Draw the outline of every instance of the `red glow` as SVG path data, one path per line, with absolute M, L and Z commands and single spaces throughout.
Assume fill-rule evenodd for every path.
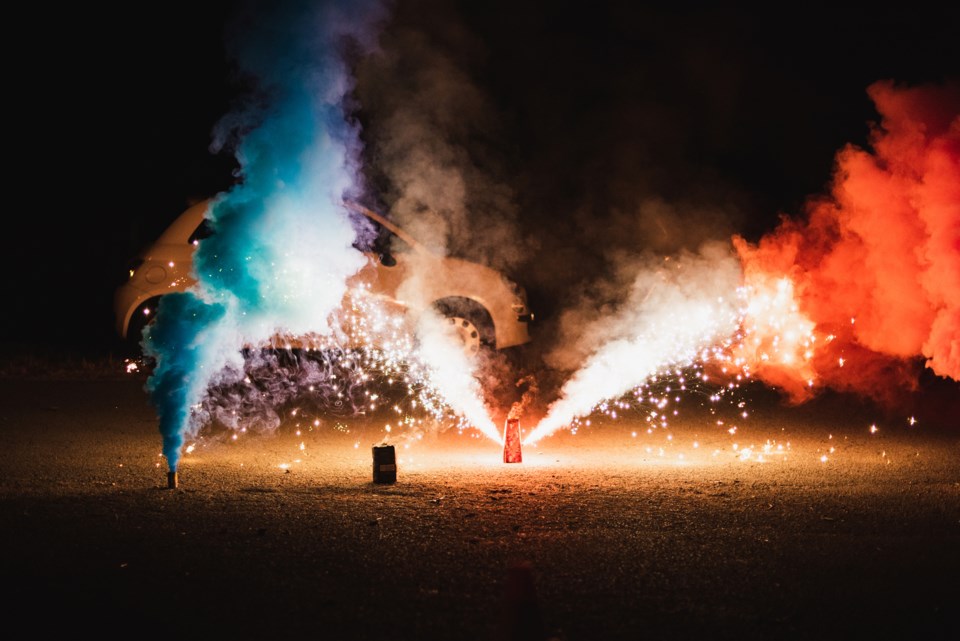
M 504 438 L 504 448 L 503 459 L 504 463 L 518 463 L 522 462 L 521 442 L 519 423 L 519 419 L 513 418 L 508 418 L 505 425 Z
M 785 389 L 796 402 L 811 394 L 811 383 L 867 395 L 879 401 L 896 402 L 895 394 L 916 388 L 920 355 L 935 374 L 960 381 L 960 85 L 903 88 L 885 80 L 867 88 L 882 120 L 871 131 L 872 152 L 850 144 L 838 153 L 830 195 L 809 200 L 804 221 L 784 217 L 777 229 L 754 245 L 737 236 L 734 240 L 747 280 L 789 278 L 800 313 L 813 323 L 814 346 L 808 359 L 791 367 L 756 362 L 748 363 L 757 377 Z

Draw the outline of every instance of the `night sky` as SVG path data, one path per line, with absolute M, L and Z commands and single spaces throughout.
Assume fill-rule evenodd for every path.
M 753 240 L 774 227 L 780 213 L 799 215 L 806 198 L 825 192 L 836 152 L 847 143 L 865 145 L 874 110 L 865 88 L 883 78 L 907 84 L 956 80 L 960 73 L 959 10 L 910 3 L 891 9 L 875 6 L 869 11 L 798 5 L 773 5 L 766 10 L 639 7 L 639 3 L 598 2 L 581 4 L 493 2 L 397 2 L 383 31 L 383 44 L 396 56 L 391 75 L 361 65 L 354 116 L 365 129 L 368 188 L 389 202 L 389 178 L 378 163 L 378 145 L 390 126 L 385 117 L 401 101 L 431 100 L 422 80 L 434 66 L 476 101 L 459 119 L 456 95 L 438 125 L 438 136 L 471 160 L 471 166 L 509 202 L 521 255 L 507 262 L 547 322 L 577 287 L 602 270 L 607 251 L 641 247 L 670 250 L 692 237 L 739 233 Z M 238 2 L 167 3 L 115 13 L 102 9 L 74 8 L 21 19 L 30 44 L 13 57 L 7 96 L 13 102 L 14 178 L 10 186 L 27 204 L 9 211 L 7 274 L 12 287 L 3 316 L 3 348 L 103 355 L 118 349 L 111 308 L 113 289 L 124 279 L 126 262 L 194 199 L 212 195 L 230 186 L 235 162 L 229 153 L 211 153 L 211 131 L 243 93 L 224 45 L 224 30 Z M 651 241 L 644 226 L 624 230 L 632 212 L 655 200 L 677 214 L 665 236 Z M 551 266 L 558 261 L 578 266 L 566 282 Z

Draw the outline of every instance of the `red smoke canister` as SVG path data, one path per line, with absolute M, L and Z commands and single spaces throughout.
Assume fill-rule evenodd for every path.
M 508 418 L 505 425 L 504 438 L 504 446 L 503 459 L 504 463 L 518 463 L 522 462 L 519 419 Z
M 177 489 L 178 485 L 178 473 L 175 471 L 168 471 L 167 476 L 167 485 L 168 489 Z
M 372 448 L 373 462 L 373 483 L 395 483 L 397 470 L 394 446 L 390 445 L 388 446 L 375 446 Z

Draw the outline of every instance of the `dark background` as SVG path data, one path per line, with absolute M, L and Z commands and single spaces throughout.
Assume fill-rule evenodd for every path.
M 496 151 L 518 206 L 524 233 L 535 235 L 546 225 L 562 243 L 567 215 L 624 206 L 642 190 L 670 201 L 721 201 L 736 230 L 753 240 L 774 227 L 779 213 L 800 214 L 804 198 L 825 190 L 835 154 L 846 143 L 867 144 L 868 123 L 876 117 L 865 88 L 879 79 L 916 83 L 956 78 L 960 64 L 956 33 L 958 10 L 919 3 L 861 10 L 803 5 L 762 9 L 702 9 L 690 4 L 666 9 L 610 1 L 570 6 L 541 1 L 518 3 L 497 0 L 483 3 L 398 2 L 392 9 L 396 22 L 428 33 L 489 99 L 497 115 L 497 133 L 482 142 Z M 236 2 L 172 3 L 121 10 L 79 7 L 28 11 L 10 23 L 27 44 L 8 54 L 9 155 L 12 166 L 5 259 L 8 290 L 0 338 L 6 352 L 52 351 L 85 356 L 117 351 L 111 305 L 113 289 L 124 279 L 126 262 L 195 198 L 212 195 L 231 184 L 234 159 L 209 151 L 212 127 L 229 110 L 238 91 L 222 39 L 224 25 L 235 9 Z M 530 295 L 548 315 L 553 304 L 533 279 Z

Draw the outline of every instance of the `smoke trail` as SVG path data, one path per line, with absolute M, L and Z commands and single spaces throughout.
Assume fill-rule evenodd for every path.
M 516 266 L 522 255 L 523 242 L 517 223 L 518 210 L 503 174 L 504 161 L 491 143 L 501 130 L 492 102 L 470 75 L 483 55 L 483 44 L 468 31 L 454 4 L 433 0 L 414 0 L 398 4 L 390 24 L 382 33 L 377 54 L 365 58 L 358 67 L 358 94 L 368 117 L 365 132 L 364 169 L 393 219 L 436 256 L 450 256 L 504 269 Z M 496 376 L 486 374 L 497 367 L 496 358 L 464 360 L 456 338 L 437 330 L 431 314 L 417 329 L 423 333 L 417 355 L 429 372 L 428 377 L 453 409 L 467 418 L 486 435 L 499 442 L 501 438 L 484 406 L 495 394 Z M 403 300 L 418 301 L 421 308 L 431 307 L 428 291 L 438 291 L 436 262 L 413 260 L 401 289 Z M 449 283 L 445 290 L 455 291 L 461 283 Z
M 209 215 L 216 233 L 199 245 L 194 262 L 198 284 L 187 293 L 168 296 L 161 301 L 155 323 L 144 336 L 144 353 L 156 359 L 156 367 L 146 386 L 158 410 L 164 453 L 171 471 L 176 469 L 185 436 L 199 427 L 192 412 L 212 384 L 235 381 L 244 371 L 240 347 L 264 345 L 277 332 L 333 334 L 337 327 L 330 317 L 345 295 L 347 279 L 364 265 L 363 255 L 351 246 L 356 234 L 341 201 L 356 189 L 355 175 L 360 147 L 356 125 L 345 118 L 345 101 L 353 84 L 343 54 L 345 44 L 369 50 L 375 24 L 382 12 L 376 1 L 311 3 L 285 3 L 281 9 L 239 14 L 229 41 L 239 68 L 257 87 L 249 105 L 223 119 L 213 147 L 233 144 L 240 168 L 238 185 L 214 199 Z
M 489 413 L 482 400 L 482 392 L 478 381 L 472 373 L 476 364 L 469 361 L 466 353 L 458 347 L 457 338 L 450 333 L 449 326 L 439 315 L 428 311 L 420 319 L 417 335 L 420 341 L 418 355 L 428 366 L 428 382 L 439 391 L 445 401 L 483 434 L 498 443 L 502 442 L 502 438 L 490 417 Z
M 365 170 L 379 186 L 392 218 L 436 253 L 453 255 L 501 268 L 516 266 L 522 256 L 517 204 L 504 174 L 505 161 L 496 151 L 497 136 L 502 134 L 493 103 L 469 73 L 484 53 L 482 44 L 466 27 L 455 6 L 441 0 L 412 0 L 397 5 L 391 24 L 384 30 L 377 54 L 364 59 L 358 68 L 358 93 L 370 120 L 365 129 Z
M 532 375 L 526 375 L 517 381 L 515 385 L 518 388 L 523 388 L 520 399 L 512 404 L 510 409 L 507 415 L 507 419 L 514 419 L 519 420 L 523 415 L 527 408 L 532 405 L 537 398 L 539 392 L 539 388 L 536 377 Z
M 524 440 L 530 444 L 568 424 L 575 418 L 588 414 L 599 402 L 616 397 L 642 384 L 665 368 L 692 363 L 715 343 L 733 333 L 739 322 L 738 297 L 741 275 L 740 268 L 729 247 L 721 243 L 712 242 L 704 244 L 699 253 L 684 252 L 674 259 L 661 262 L 658 266 L 644 265 L 634 279 L 628 299 L 611 316 L 599 318 L 585 333 L 594 339 L 589 356 L 583 366 L 563 386 L 559 397 L 550 407 L 547 414 Z
M 960 381 L 960 86 L 953 82 L 938 86 L 901 87 L 887 80 L 871 85 L 867 91 L 882 119 L 871 130 L 871 151 L 849 145 L 837 154 L 831 195 L 809 201 L 806 220 L 784 218 L 779 228 L 753 245 L 740 238 L 734 239 L 749 281 L 788 281 L 798 314 L 808 322 L 810 345 L 802 359 L 773 366 L 762 358 L 766 350 L 749 348 L 742 355 L 754 366 L 757 377 L 782 387 L 797 401 L 809 397 L 817 385 L 856 392 L 886 403 L 897 403 L 897 393 L 916 388 L 920 356 L 935 375 Z

